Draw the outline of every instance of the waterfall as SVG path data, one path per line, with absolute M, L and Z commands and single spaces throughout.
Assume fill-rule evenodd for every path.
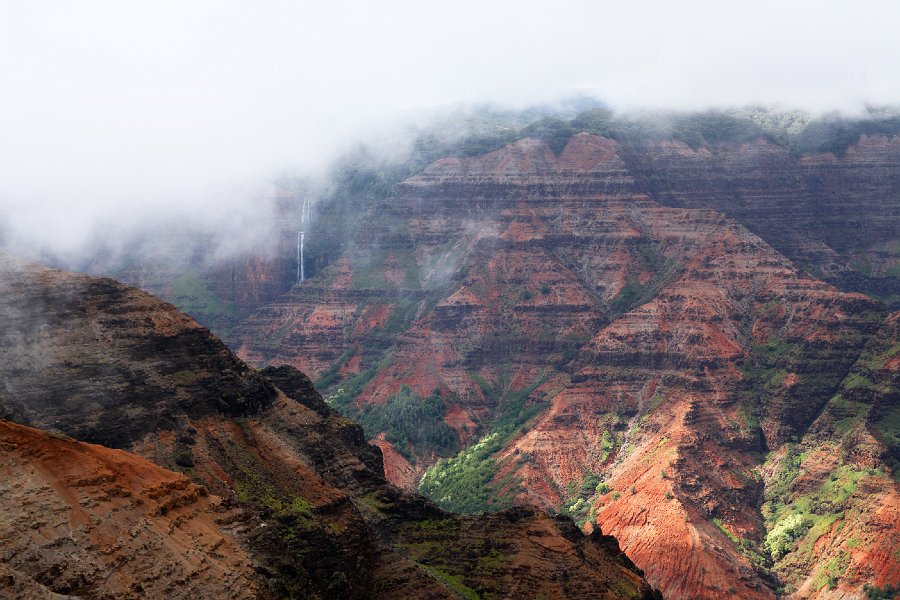
M 297 282 L 302 283 L 305 279 L 304 259 L 303 255 L 304 247 L 304 231 L 298 231 L 297 236 Z M 308 224 L 310 219 L 310 202 L 309 198 L 305 198 L 301 206 L 300 217 L 300 225 Z

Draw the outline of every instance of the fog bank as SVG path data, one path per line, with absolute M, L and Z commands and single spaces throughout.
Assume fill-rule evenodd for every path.
M 199 223 L 259 221 L 253 203 L 270 194 L 269 183 L 284 173 L 318 176 L 335 156 L 361 140 L 378 138 L 383 151 L 402 153 L 412 127 L 458 106 L 489 102 L 518 108 L 577 94 L 592 94 L 619 111 L 660 108 L 682 110 L 763 103 L 818 112 L 829 110 L 857 111 L 866 103 L 900 103 L 900 45 L 895 42 L 900 5 L 891 1 L 688 2 L 461 2 L 438 4 L 404 1 L 361 3 L 224 2 L 220 1 L 125 3 L 112 1 L 36 2 L 6 3 L 0 19 L 0 234 L 11 249 L 43 248 L 60 255 L 75 254 L 158 220 Z

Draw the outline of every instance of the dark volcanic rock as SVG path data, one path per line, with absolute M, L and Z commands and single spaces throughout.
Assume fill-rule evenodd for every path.
M 82 440 L 123 448 L 151 432 L 173 428 L 180 415 L 195 418 L 211 415 L 238 416 L 255 413 L 275 400 L 275 387 L 232 355 L 225 345 L 190 318 L 148 294 L 113 281 L 25 265 L 7 257 L 0 257 L 0 417 L 39 427 L 59 430 Z

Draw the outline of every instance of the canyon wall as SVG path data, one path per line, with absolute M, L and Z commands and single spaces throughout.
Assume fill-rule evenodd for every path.
M 864 138 L 843 156 L 794 157 L 767 141 L 697 150 L 676 142 L 630 146 L 588 134 L 577 134 L 557 156 L 545 142 L 527 138 L 481 157 L 441 159 L 399 184 L 357 232 L 342 259 L 239 324 L 231 344 L 254 363 L 298 365 L 316 375 L 333 405 L 360 419 L 387 459 L 386 471 L 402 486 L 417 486 L 449 509 L 478 512 L 529 501 L 570 515 L 585 527 L 615 532 L 624 549 L 668 598 L 862 595 L 862 585 L 896 585 L 895 538 L 878 524 L 897 517 L 897 487 L 891 475 L 896 455 L 895 428 L 882 399 L 864 399 L 854 421 L 832 430 L 820 429 L 873 338 L 897 342 L 884 305 L 862 294 L 841 292 L 810 273 L 850 288 L 861 260 L 873 265 L 865 280 L 890 295 L 896 233 L 896 138 Z M 845 453 L 821 468 L 804 448 L 840 446 L 851 429 L 870 441 L 867 461 Z M 866 494 L 877 489 L 883 506 L 874 513 L 851 513 Z M 806 461 L 820 472 L 806 487 L 796 481 Z M 889 377 L 871 389 L 892 398 L 896 388 Z M 829 486 L 852 490 L 826 501 Z M 870 556 L 880 556 L 884 566 L 868 569 Z M 427 420 L 438 424 L 426 431 L 415 425 Z M 818 558 L 808 549 L 830 547 Z

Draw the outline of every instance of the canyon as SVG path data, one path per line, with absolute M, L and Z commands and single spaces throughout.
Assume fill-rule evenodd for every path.
M 398 485 L 422 491 L 450 510 L 477 513 L 527 503 L 572 516 L 587 532 L 594 526 L 613 533 L 653 585 L 670 598 L 861 597 L 864 584 L 877 589 L 898 585 L 898 489 L 894 472 L 897 456 L 896 312 L 858 289 L 895 302 L 898 137 L 863 136 L 842 155 L 795 156 L 765 138 L 698 148 L 671 139 L 636 145 L 578 132 L 556 152 L 545 140 L 526 137 L 485 155 L 439 159 L 400 183 L 368 213 L 344 252 L 307 282 L 252 311 L 237 324 L 228 342 L 251 364 L 289 364 L 311 374 L 336 408 L 360 421 L 386 458 L 385 472 Z
M 652 131 L 591 110 L 568 121 L 546 118 L 523 129 L 445 147 L 436 142 L 400 163 L 348 158 L 324 193 L 283 181 L 271 199 L 277 227 L 263 248 L 213 261 L 195 241 L 177 264 L 139 255 L 91 268 L 172 301 L 175 307 L 109 279 L 68 274 L 4 258 L 0 290 L 6 322 L 0 336 L 0 434 L 17 477 L 10 498 L 35 497 L 2 523 L 5 557 L 28 551 L 11 543 L 43 511 L 75 524 L 115 513 L 114 530 L 37 525 L 35 564 L 4 558 L 4 585 L 24 593 L 136 595 L 153 585 L 195 586 L 209 594 L 316 597 L 654 597 L 771 599 L 888 597 L 900 584 L 900 245 L 900 134 L 871 127 L 837 144 L 792 137 L 720 115 Z M 127 576 L 103 587 L 104 567 L 132 553 L 134 564 L 166 564 L 163 581 Z M 89 571 L 82 556 L 115 538 L 109 561 Z M 140 522 L 138 541 L 172 538 L 166 547 L 124 539 L 121 532 Z M 61 561 L 59 547 L 86 546 L 77 560 Z M 188 545 L 202 558 L 183 558 L 171 549 Z M 297 264 L 299 231 L 304 231 L 304 265 Z

